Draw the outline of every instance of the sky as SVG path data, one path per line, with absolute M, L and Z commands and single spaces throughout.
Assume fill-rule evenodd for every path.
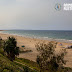
M 63 8 L 63 4 L 66 3 L 72 3 L 72 0 L 0 0 L 0 30 L 11 29 L 22 29 L 26 30 L 24 29 L 29 30 L 72 30 L 72 11 L 64 11 Z M 55 6 L 57 3 L 61 4 L 61 10 L 59 11 L 58 12 L 55 8 Z

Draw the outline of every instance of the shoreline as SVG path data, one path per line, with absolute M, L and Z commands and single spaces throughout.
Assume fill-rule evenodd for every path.
M 52 41 L 59 42 L 68 43 L 72 43 L 72 40 L 64 39 L 57 39 L 45 37 L 33 37 L 27 36 L 16 34 L 12 34 L 0 32 L 2 34 L 7 34 L 13 36 L 18 36 L 26 38 L 36 39 L 43 40 Z
M 20 49 L 24 50 L 25 49 L 20 46 L 24 45 L 27 50 L 32 50 L 32 52 L 22 53 L 20 53 L 19 58 L 24 58 L 34 61 L 36 61 L 36 56 L 37 58 L 38 53 L 35 47 L 36 43 L 44 43 L 42 42 L 47 43 L 51 41 L 47 40 L 44 40 L 33 38 L 26 37 L 15 35 L 10 34 L 0 33 L 0 37 L 4 40 L 8 39 L 7 38 L 7 37 L 12 36 L 16 38 L 17 42 L 17 44 L 20 48 Z M 71 67 L 72 69 L 72 49 L 67 49 L 67 55 L 65 57 L 66 60 L 68 60 L 67 64 L 64 66 L 69 67 Z M 68 43 L 55 41 L 53 42 L 59 42 L 57 44 L 56 51 L 59 52 L 60 50 L 65 48 L 65 46 L 70 45 L 72 45 L 72 43 Z M 59 46 L 59 45 L 61 42 L 63 46 Z

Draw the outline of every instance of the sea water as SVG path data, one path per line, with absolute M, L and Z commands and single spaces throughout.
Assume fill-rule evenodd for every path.
M 38 38 L 48 40 L 54 40 L 68 42 L 72 42 L 72 30 L 5 30 L 7 31 L 2 31 L 0 32 L 10 34 L 17 35 L 27 37 L 34 38 Z

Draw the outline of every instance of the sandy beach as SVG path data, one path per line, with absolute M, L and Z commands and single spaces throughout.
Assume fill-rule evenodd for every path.
M 24 49 L 31 50 L 32 50 L 32 52 L 22 53 L 20 53 L 19 58 L 24 58 L 34 61 L 36 61 L 36 56 L 37 58 L 38 53 L 35 47 L 36 43 L 39 43 L 37 42 L 42 43 L 40 42 L 48 43 L 50 41 L 46 40 L 42 40 L 33 38 L 24 37 L 15 35 L 6 34 L 0 33 L 0 37 L 5 40 L 8 38 L 6 37 L 12 36 L 16 38 L 17 40 L 17 44 L 20 48 L 22 50 L 26 50 Z M 69 67 L 71 67 L 72 69 L 72 49 L 66 49 L 67 51 L 67 56 L 66 54 L 65 58 L 67 61 L 66 65 L 64 66 Z M 72 45 L 71 43 L 66 43 L 62 42 L 58 42 L 56 49 L 57 52 L 62 49 L 66 47 L 68 45 Z M 24 44 L 25 48 L 25 49 L 22 47 Z M 61 46 L 59 46 L 60 43 L 63 45 Z

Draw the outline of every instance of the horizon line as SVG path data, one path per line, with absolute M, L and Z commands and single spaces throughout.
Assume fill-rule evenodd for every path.
M 40 30 L 40 29 L 1 29 L 0 31 L 5 31 L 5 30 Z M 58 31 L 72 31 L 72 30 L 58 30 Z M 54 31 L 57 31 L 57 30 L 54 30 Z M 41 29 L 42 30 L 42 29 Z

